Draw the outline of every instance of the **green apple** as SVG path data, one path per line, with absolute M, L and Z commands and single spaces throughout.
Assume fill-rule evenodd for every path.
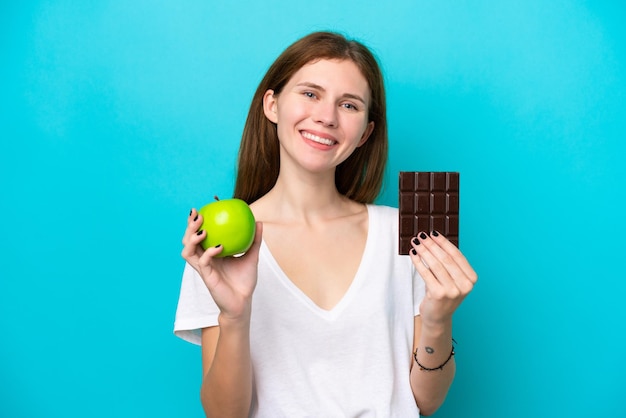
M 224 257 L 241 254 L 245 253 L 250 247 L 254 239 L 256 228 L 254 215 L 246 202 L 237 198 L 220 200 L 215 196 L 216 201 L 203 206 L 198 212 L 203 218 L 203 222 L 200 229 L 206 231 L 206 238 L 201 242 L 201 246 L 205 249 L 221 244 L 223 248 L 221 252 L 215 257 Z

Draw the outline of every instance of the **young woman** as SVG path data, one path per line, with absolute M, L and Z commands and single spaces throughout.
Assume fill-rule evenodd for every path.
M 219 258 L 220 246 L 203 250 L 199 244 L 210 231 L 199 230 L 203 218 L 192 208 L 184 236 L 182 255 L 186 262 L 175 326 L 176 335 L 202 346 L 203 376 L 201 399 L 207 417 L 416 417 L 433 413 L 443 402 L 455 372 L 452 339 L 452 315 L 478 278 L 460 251 L 437 231 L 423 231 L 414 240 L 411 256 L 398 256 L 398 209 L 372 204 L 381 186 L 387 154 L 386 108 L 383 78 L 376 59 L 365 46 L 335 33 L 321 32 L 308 35 L 288 47 L 271 66 L 254 96 L 242 138 L 234 196 L 248 201 L 257 221 L 256 237 L 250 250 L 244 256 Z

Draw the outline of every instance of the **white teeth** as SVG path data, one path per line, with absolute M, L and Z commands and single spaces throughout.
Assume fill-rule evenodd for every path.
M 302 132 L 302 136 L 312 141 L 329 146 L 334 144 L 336 142 L 335 141 L 328 139 L 319 137 L 319 136 L 306 132 Z

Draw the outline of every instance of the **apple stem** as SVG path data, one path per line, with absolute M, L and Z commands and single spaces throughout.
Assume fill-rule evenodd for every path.
M 217 202 L 218 201 L 220 200 L 216 194 L 214 197 L 214 198 Z

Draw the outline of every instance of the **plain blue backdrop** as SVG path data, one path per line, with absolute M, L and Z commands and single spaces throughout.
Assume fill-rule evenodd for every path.
M 626 131 L 624 1 L 540 0 L 514 1 L 275 1 L 251 2 L 183 1 L 65 1 L 2 2 L 0 15 L 0 418 L 138 417 L 201 417 L 198 392 L 201 374 L 200 349 L 173 337 L 172 329 L 183 264 L 180 241 L 190 208 L 232 193 L 235 157 L 250 98 L 267 67 L 288 44 L 312 30 L 332 29 L 367 43 L 381 60 L 387 82 L 391 148 L 385 188 L 378 202 L 396 206 L 398 170 L 461 171 L 461 247 L 480 275 L 478 286 L 455 315 L 458 376 L 438 417 L 625 417 L 623 348 L 625 279 L 623 186 Z

